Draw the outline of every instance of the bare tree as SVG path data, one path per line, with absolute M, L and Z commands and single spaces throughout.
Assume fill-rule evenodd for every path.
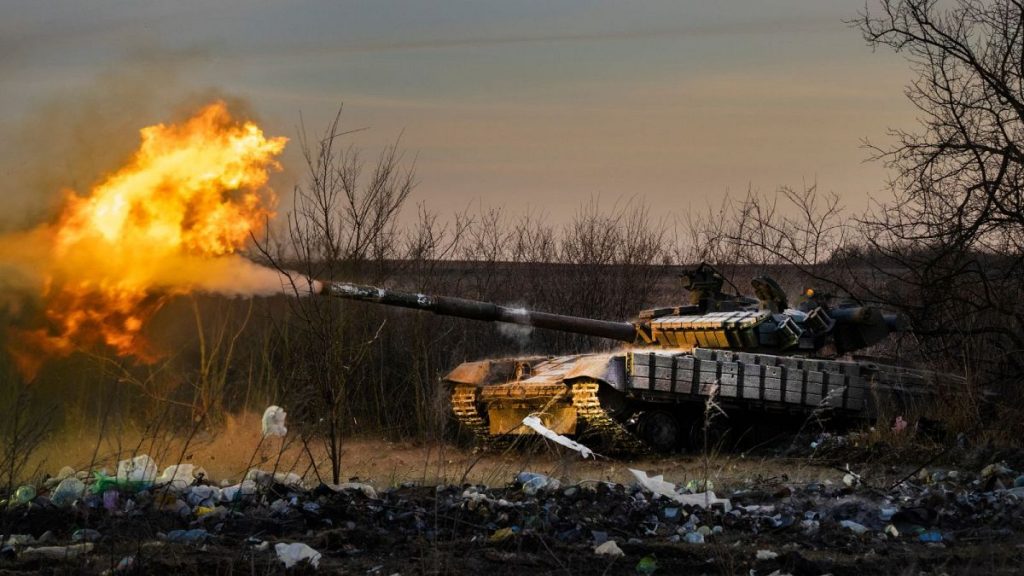
M 816 288 L 830 290 L 839 296 L 862 300 L 862 295 L 857 283 L 852 280 L 846 256 L 859 239 L 836 193 L 821 191 L 815 182 L 798 189 L 783 187 L 768 195 L 750 190 L 743 198 L 736 200 L 727 197 L 717 206 L 708 206 L 703 213 L 688 215 L 684 223 L 685 236 L 681 261 L 692 262 L 706 261 L 720 266 L 736 286 L 758 274 L 767 273 L 777 277 L 781 281 L 788 277 L 791 284 L 814 284 Z
M 292 325 L 289 329 L 289 344 L 284 361 L 291 365 L 292 405 L 299 420 L 310 424 L 310 431 L 323 441 L 335 484 L 340 481 L 342 439 L 351 426 L 353 392 L 359 389 L 351 385 L 362 380 L 371 348 L 383 325 L 373 313 L 336 299 L 310 298 L 311 279 L 357 278 L 375 271 L 379 281 L 384 260 L 395 256 L 398 243 L 396 218 L 415 184 L 413 166 L 405 167 L 397 142 L 385 148 L 369 172 L 358 148 L 341 146 L 342 138 L 351 132 L 342 131 L 340 110 L 321 137 L 311 142 L 303 129 L 300 141 L 307 168 L 307 181 L 295 188 L 292 209 L 288 216 L 287 261 L 272 253 L 268 239 L 258 249 L 282 272 L 290 275 L 295 298 L 290 299 Z M 368 263 L 377 263 L 376 270 L 368 270 Z M 298 276 L 287 271 L 298 269 Z
M 876 296 L 895 302 L 913 319 L 916 331 L 940 351 L 965 354 L 992 376 L 1018 377 L 1024 367 L 1024 153 L 1024 8 L 1019 0 L 958 0 L 948 3 L 931 0 L 883 0 L 878 8 L 865 11 L 857 23 L 871 47 L 887 47 L 907 57 L 916 75 L 905 92 L 916 107 L 920 123 L 916 130 L 893 130 L 894 146 L 872 148 L 893 170 L 892 188 L 897 199 L 863 218 L 867 259 L 877 274 L 888 278 Z

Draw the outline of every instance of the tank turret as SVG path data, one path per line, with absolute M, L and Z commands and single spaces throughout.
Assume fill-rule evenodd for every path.
M 823 302 L 806 311 L 789 308 L 784 293 L 772 279 L 763 276 L 752 281 L 759 298 L 729 297 L 721 292 L 722 276 L 706 264 L 684 275 L 684 286 L 691 291 L 691 304 L 642 311 L 635 322 L 599 320 L 507 307 L 488 302 L 453 297 L 410 293 L 344 282 L 324 282 L 320 294 L 342 298 L 431 312 L 435 314 L 487 321 L 525 325 L 615 340 L 639 346 L 688 350 L 699 347 L 706 348 L 810 354 L 826 349 L 831 344 L 839 354 L 876 344 L 899 327 L 895 315 L 886 314 L 875 308 L 859 306 L 855 307 L 830 308 Z

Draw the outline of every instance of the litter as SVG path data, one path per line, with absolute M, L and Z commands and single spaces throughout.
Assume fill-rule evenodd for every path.
M 892 428 L 893 432 L 898 434 L 904 432 L 908 426 L 908 422 L 901 416 L 897 416 L 894 424 Z
M 24 560 L 58 560 L 73 559 L 83 554 L 91 552 L 95 544 L 91 543 L 81 543 L 65 546 L 51 546 L 28 548 L 23 551 L 19 554 L 19 559 Z
M 221 501 L 226 502 L 235 502 L 241 500 L 246 497 L 256 494 L 256 484 L 252 481 L 245 481 L 241 483 L 221 489 Z
M 153 482 L 157 477 L 157 464 L 147 455 L 140 455 L 130 459 L 123 460 L 118 463 L 116 479 L 121 482 Z
M 286 413 L 280 406 L 272 405 L 265 409 L 262 420 L 262 433 L 264 437 L 284 437 L 287 433 L 287 428 L 285 425 Z
M 222 489 L 213 486 L 201 485 L 197 485 L 188 489 L 186 496 L 186 501 L 192 506 L 199 506 L 212 507 L 222 499 Z
M 584 459 L 594 456 L 594 452 L 585 446 L 562 435 L 558 434 L 544 426 L 540 419 L 534 416 L 528 416 L 523 419 L 522 423 L 535 431 L 542 436 L 558 444 L 579 452 Z
M 2 543 L 6 546 L 25 546 L 35 544 L 36 542 L 35 538 L 29 534 L 12 534 Z
M 148 455 L 141 455 L 134 458 L 119 461 L 116 475 L 112 477 L 107 475 L 105 469 L 93 472 L 93 482 L 91 488 L 92 494 L 102 494 L 111 489 L 135 492 L 146 489 L 152 486 L 157 477 L 157 465 Z
M 506 540 L 511 537 L 515 535 L 515 530 L 510 527 L 507 527 L 496 530 L 489 538 L 488 541 L 490 543 L 499 543 Z
M 176 492 L 181 492 L 187 489 L 192 483 L 194 478 L 193 473 L 195 467 L 191 464 L 177 464 L 166 467 L 160 476 L 156 480 L 157 484 L 165 486 L 169 489 Z
M 63 478 L 52 492 L 50 498 L 51 502 L 55 505 L 62 508 L 67 507 L 74 503 L 78 499 L 82 498 L 86 491 L 86 485 L 73 475 Z
M 119 494 L 117 490 L 110 489 L 103 492 L 102 499 L 102 503 L 104 508 L 109 511 L 113 511 L 118 508 L 119 500 Z
M 372 499 L 376 499 L 378 498 L 376 490 L 368 484 L 352 482 L 346 482 L 348 483 L 334 484 L 327 484 L 327 487 L 336 492 L 353 491 L 357 491 L 362 492 L 365 497 Z
M 303 484 L 302 477 L 292 471 L 287 473 L 281 472 L 273 473 L 253 468 L 249 470 L 244 478 L 243 483 L 247 481 L 255 483 L 262 486 L 269 486 L 274 483 L 280 484 L 292 488 L 302 488 Z
M 614 540 L 608 540 L 595 548 L 594 553 L 598 555 L 617 557 L 625 556 L 625 554 Z
M 168 542 L 178 543 L 197 544 L 202 543 L 212 537 L 206 530 L 200 529 L 190 529 L 188 530 L 173 530 L 167 533 L 164 539 Z
M 658 566 L 657 562 L 653 556 L 644 556 L 638 563 L 635 569 L 638 573 L 646 575 L 653 574 L 657 570 Z
M 846 528 L 859 535 L 867 532 L 867 528 L 863 525 L 853 521 L 849 520 L 843 520 L 839 523 L 842 527 Z
M 134 567 L 135 563 L 135 556 L 131 555 L 122 558 L 114 568 L 106 571 L 102 574 L 113 574 L 127 572 L 131 571 Z
M 556 490 L 561 486 L 557 479 L 551 478 L 545 475 L 531 472 L 521 472 L 517 475 L 516 479 L 522 486 L 524 494 L 531 495 L 535 495 L 538 491 L 547 489 L 552 490 Z
M 652 493 L 669 498 L 683 505 L 698 506 L 706 509 L 720 505 L 724 512 L 730 512 L 732 503 L 727 499 L 719 499 L 714 492 L 710 491 L 694 494 L 679 494 L 675 489 L 675 485 L 664 480 L 662 475 L 650 477 L 643 471 L 632 469 L 628 469 L 642 486 Z
M 99 531 L 92 529 L 78 529 L 72 533 L 72 542 L 93 542 L 97 541 L 101 538 L 101 534 Z
M 286 569 L 290 568 L 303 561 L 308 561 L 314 568 L 318 568 L 322 555 L 314 549 L 303 543 L 277 543 L 274 548 L 278 558 L 284 563 Z
M 12 503 L 19 504 L 26 504 L 34 500 L 37 494 L 34 486 L 28 485 L 24 485 L 17 488 L 12 497 Z

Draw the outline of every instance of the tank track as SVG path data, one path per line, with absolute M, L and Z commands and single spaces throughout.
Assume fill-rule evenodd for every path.
M 472 385 L 458 384 L 452 387 L 450 399 L 452 412 L 462 428 L 469 431 L 478 438 L 488 435 L 488 425 L 481 416 L 476 406 L 476 387 Z
M 636 437 L 617 421 L 602 407 L 598 396 L 599 386 L 598 382 L 577 382 L 572 385 L 572 403 L 577 412 L 578 423 L 583 425 L 583 433 L 579 436 L 581 440 L 598 438 L 608 452 L 639 454 L 650 452 L 650 448 Z M 488 451 L 503 450 L 511 446 L 518 437 L 512 435 L 492 436 L 489 427 L 476 406 L 476 386 L 460 384 L 453 387 L 451 394 L 452 411 L 461 428 L 470 432 L 474 437 L 479 448 Z
M 614 419 L 601 404 L 598 394 L 600 386 L 596 381 L 572 383 L 572 404 L 576 408 L 578 422 L 585 425 L 583 433 L 578 435 L 581 440 L 596 437 L 606 444 L 609 451 L 636 454 L 643 454 L 649 452 L 650 448 Z
M 476 401 L 477 386 L 469 384 L 458 384 L 453 386 L 450 398 L 452 411 L 461 428 L 467 430 L 473 435 L 478 447 L 484 450 L 503 450 L 511 444 L 511 439 L 506 436 L 491 436 L 488 424 L 479 412 Z

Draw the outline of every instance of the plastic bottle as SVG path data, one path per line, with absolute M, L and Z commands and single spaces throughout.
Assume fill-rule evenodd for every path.
M 539 491 L 545 489 L 556 489 L 560 486 L 558 480 L 554 479 L 542 474 L 527 472 L 522 472 L 517 475 L 517 480 L 522 486 L 523 492 L 528 495 L 534 495 Z
M 34 500 L 37 494 L 35 488 L 30 485 L 23 485 L 16 489 L 12 497 L 12 503 L 17 504 L 27 504 L 33 500 Z
M 52 492 L 50 498 L 52 503 L 60 508 L 71 506 L 77 500 L 81 498 L 86 489 L 85 484 L 74 476 L 68 476 L 62 480 Z

